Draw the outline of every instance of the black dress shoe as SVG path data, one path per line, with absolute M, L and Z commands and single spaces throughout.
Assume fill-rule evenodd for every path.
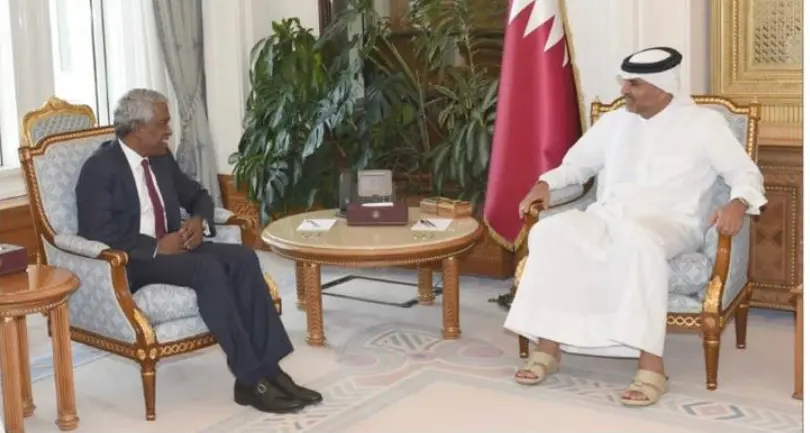
M 306 404 L 312 404 L 320 402 L 324 399 L 321 394 L 313 390 L 297 385 L 289 375 L 282 371 L 278 377 L 268 382 L 273 385 L 277 388 L 277 389 L 290 398 L 300 401 Z
M 264 412 L 282 414 L 296 412 L 300 410 L 305 406 L 304 402 L 293 398 L 282 392 L 276 387 L 264 379 L 254 386 L 246 386 L 236 381 L 234 387 L 234 401 L 238 404 L 244 406 L 251 406 L 260 411 Z

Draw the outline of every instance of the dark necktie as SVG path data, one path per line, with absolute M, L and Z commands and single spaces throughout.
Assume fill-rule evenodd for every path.
M 156 239 L 161 239 L 166 233 L 164 209 L 157 191 L 155 183 L 152 176 L 148 159 L 144 158 L 141 163 L 144 173 L 147 189 L 152 205 L 154 215 L 155 233 Z

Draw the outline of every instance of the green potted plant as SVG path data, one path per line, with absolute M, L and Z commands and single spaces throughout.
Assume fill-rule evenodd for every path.
M 498 45 L 498 38 L 480 30 L 491 24 L 493 13 L 488 7 L 469 8 L 470 0 L 415 0 L 409 16 L 413 29 L 408 37 L 410 44 L 402 45 L 403 36 L 391 30 L 389 18 L 378 15 L 372 0 L 350 0 L 318 39 L 295 18 L 273 23 L 271 34 L 257 43 L 251 53 L 250 94 L 247 101 L 244 128 L 238 151 L 230 157 L 237 185 L 246 186 L 249 198 L 258 204 L 263 220 L 316 206 L 335 207 L 340 169 L 387 168 L 416 188 L 411 192 L 424 193 L 422 182 L 427 175 L 433 193 L 481 202 L 485 188 L 497 96 L 497 75 L 491 66 L 479 61 L 482 52 Z M 363 24 L 362 32 L 347 31 L 359 22 Z
M 303 28 L 298 19 L 292 18 L 273 23 L 271 34 L 257 43 L 251 52 L 250 92 L 246 106 L 244 129 L 237 152 L 230 156 L 236 184 L 247 187 L 248 198 L 258 204 L 263 222 L 292 212 L 306 210 L 315 206 L 332 207 L 336 205 L 339 174 L 342 169 L 383 168 L 408 171 L 425 151 L 424 115 L 402 95 L 408 92 L 408 76 L 398 71 L 393 74 L 387 64 L 405 63 L 402 59 L 387 57 L 386 50 L 394 46 L 385 41 L 390 27 L 385 19 L 377 15 L 370 0 L 351 0 L 349 5 L 318 39 L 311 30 Z M 347 37 L 346 28 L 360 19 L 368 24 L 364 33 Z
M 414 39 L 418 58 L 426 64 L 430 73 L 437 77 L 430 89 L 437 95 L 429 101 L 428 108 L 437 120 L 442 136 L 425 157 L 432 176 L 433 193 L 471 201 L 479 208 L 484 199 L 494 125 L 498 86 L 497 64 L 487 63 L 487 59 L 498 56 L 501 49 L 500 35 L 491 30 L 493 17 L 502 17 L 505 11 L 501 2 L 477 2 L 473 0 L 458 0 L 451 2 L 440 0 L 414 0 L 408 17 L 416 32 Z
M 345 76 L 331 69 L 324 57 L 324 50 L 311 29 L 303 28 L 296 17 L 272 23 L 272 33 L 258 42 L 251 51 L 250 85 L 251 89 L 247 99 L 243 132 L 238 149 L 228 160 L 234 167 L 233 172 L 236 184 L 246 186 L 249 199 L 257 203 L 264 222 L 276 215 L 310 208 L 317 203 L 327 207 L 333 205 L 337 198 L 336 186 L 339 170 L 357 149 L 347 148 L 347 143 L 337 140 L 325 145 L 330 136 L 340 135 L 340 129 L 351 123 L 355 103 Z

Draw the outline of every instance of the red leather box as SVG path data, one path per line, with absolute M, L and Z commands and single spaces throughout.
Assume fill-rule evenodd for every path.
M 349 226 L 403 226 L 408 224 L 408 207 L 403 201 L 389 206 L 364 206 L 360 203 L 350 203 L 348 207 L 346 220 Z
M 18 245 L 6 244 L 0 244 L 0 275 L 4 275 L 26 271 L 28 264 L 27 250 L 23 247 Z

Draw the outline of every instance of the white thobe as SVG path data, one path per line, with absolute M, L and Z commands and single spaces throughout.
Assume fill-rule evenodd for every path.
M 529 252 L 523 274 L 504 326 L 508 329 L 532 340 L 541 338 L 559 342 L 564 351 L 601 356 L 638 357 L 640 350 L 662 357 L 665 336 L 668 290 L 668 260 L 679 254 L 699 249 L 709 225 L 712 186 L 720 175 L 731 190 L 731 199 L 741 198 L 749 203 L 748 214 L 757 214 L 766 201 L 761 172 L 732 133 L 722 114 L 677 97 L 667 108 L 648 120 L 622 109 L 604 114 L 567 153 L 561 166 L 540 176 L 553 189 L 584 182 L 599 173 L 599 187 L 596 202 L 583 211 L 571 210 L 542 219 L 532 228 L 527 239 Z

